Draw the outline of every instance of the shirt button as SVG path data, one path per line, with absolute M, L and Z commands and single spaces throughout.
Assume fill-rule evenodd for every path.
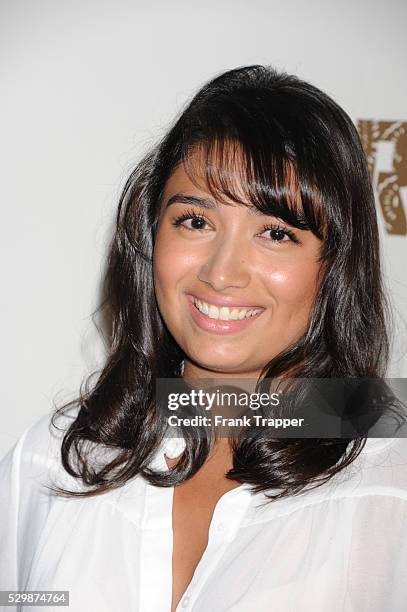
M 190 601 L 190 597 L 189 596 L 185 596 L 182 601 L 182 604 L 181 604 L 183 608 L 186 608 L 188 605 Z
M 225 526 L 226 525 L 222 522 L 220 522 L 217 527 L 217 530 L 220 532 L 224 530 Z

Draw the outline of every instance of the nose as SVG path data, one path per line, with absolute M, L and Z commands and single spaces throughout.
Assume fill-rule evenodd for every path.
M 216 245 L 212 242 L 212 249 L 207 255 L 204 262 L 199 269 L 198 278 L 203 282 L 210 285 L 216 291 L 221 291 L 229 287 L 246 288 L 250 281 L 250 275 L 248 267 L 246 263 L 248 257 L 242 256 L 242 246 L 240 242 L 231 241 L 227 242 L 218 242 Z

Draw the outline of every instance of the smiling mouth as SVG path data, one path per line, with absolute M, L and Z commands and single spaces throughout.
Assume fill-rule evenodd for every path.
M 199 312 L 210 319 L 224 321 L 239 321 L 257 316 L 265 309 L 261 308 L 245 308 L 237 307 L 217 306 L 201 300 L 193 296 L 192 297 L 192 302 Z

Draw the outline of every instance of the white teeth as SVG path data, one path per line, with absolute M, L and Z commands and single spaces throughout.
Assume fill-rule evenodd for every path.
M 222 320 L 229 320 L 229 309 L 226 307 L 221 307 L 219 311 L 219 318 Z
M 262 309 L 246 309 L 240 310 L 237 308 L 230 308 L 223 306 L 219 308 L 216 306 L 194 298 L 194 304 L 198 309 L 199 311 L 213 319 L 228 321 L 231 320 L 242 320 L 258 314 L 262 312 Z
M 210 305 L 209 308 L 209 317 L 213 319 L 219 319 L 219 310 L 216 306 L 212 305 Z
M 208 304 L 207 304 L 203 302 L 201 302 L 202 306 L 202 312 L 207 315 L 209 314 L 209 308 Z

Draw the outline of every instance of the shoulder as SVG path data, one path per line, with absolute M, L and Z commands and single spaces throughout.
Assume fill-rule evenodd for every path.
M 368 438 L 361 451 L 351 463 L 332 477 L 326 484 L 316 488 L 311 498 L 314 502 L 329 502 L 350 505 L 358 505 L 367 507 L 372 503 L 385 503 L 386 498 L 401 506 L 407 506 L 407 438 Z
M 30 572 L 30 562 L 35 556 L 42 533 L 54 506 L 48 487 L 55 485 L 69 485 L 69 474 L 64 470 L 61 460 L 61 443 L 65 432 L 74 415 L 70 417 L 63 414 L 58 419 L 58 428 L 54 427 L 52 421 L 57 412 L 53 411 L 45 414 L 26 429 L 14 445 L 0 462 L 0 498 L 8 501 L 0 505 L 0 567 L 0 575 L 2 580 L 16 590 L 25 582 L 26 572 Z
M 306 515 L 313 516 L 321 516 L 321 520 L 327 521 L 328 514 L 335 517 L 335 521 L 347 520 L 357 510 L 368 520 L 372 510 L 383 518 L 390 510 L 399 513 L 407 518 L 407 438 L 370 438 L 366 442 L 361 452 L 350 464 L 338 472 L 329 480 L 320 485 L 305 488 L 300 494 L 265 503 L 261 495 L 255 510 L 256 518 L 261 521 L 290 516 L 299 512 L 304 520 Z
M 33 460 L 45 464 L 59 460 L 61 443 L 66 432 L 71 424 L 76 419 L 79 409 L 75 406 L 64 412 L 58 412 L 52 411 L 45 414 L 39 419 L 29 428 L 25 431 L 22 452 L 22 459 L 29 462 Z
M 18 483 L 20 488 L 28 481 L 32 481 L 41 476 L 52 473 L 60 473 L 64 472 L 61 462 L 61 446 L 64 435 L 71 424 L 77 416 L 78 408 L 74 407 L 65 412 L 51 411 L 43 415 L 25 430 L 14 445 L 0 462 L 0 479 L 9 479 L 15 483 Z
M 344 493 L 352 496 L 377 495 L 387 495 L 407 501 L 407 438 L 369 438 L 360 454 L 343 474 L 343 478 L 338 477 L 338 482 L 343 482 Z

